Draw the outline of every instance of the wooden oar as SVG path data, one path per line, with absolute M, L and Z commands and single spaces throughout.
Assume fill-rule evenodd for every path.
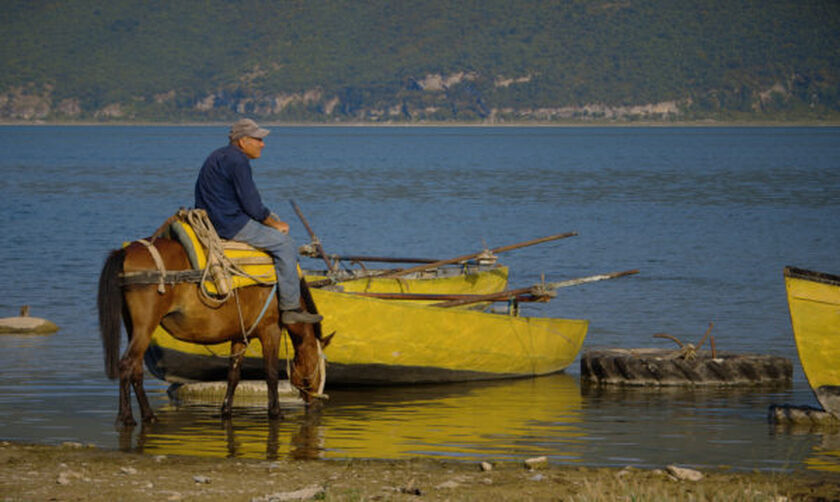
M 425 264 L 396 271 L 389 271 L 378 277 L 385 278 L 394 278 L 406 275 L 412 273 L 426 270 L 449 264 L 464 262 L 477 258 L 487 253 L 494 254 L 504 252 L 529 246 L 569 237 L 576 236 L 577 232 L 567 232 L 569 233 L 558 234 L 518 243 L 500 247 L 487 251 L 487 250 L 480 252 Z
M 404 257 L 386 257 L 357 255 L 333 255 L 332 258 L 339 260 L 351 262 L 372 262 L 395 263 L 433 263 L 439 261 L 438 259 Z M 319 258 L 319 255 L 306 255 L 313 258 Z
M 347 292 L 343 294 L 368 297 L 387 300 L 434 301 L 441 301 L 439 302 L 468 299 L 472 299 L 477 295 L 461 294 L 445 294 L 423 293 L 358 292 Z M 545 297 L 538 297 L 531 294 L 525 294 L 514 297 L 521 302 L 528 302 L 545 301 Z M 499 298 L 491 301 L 508 301 L 510 298 Z
M 298 206 L 295 201 L 290 199 L 289 202 L 306 229 L 310 236 L 311 241 L 315 246 L 318 252 L 323 259 L 327 267 L 329 272 L 335 272 L 336 267 L 329 260 L 319 240 Z
M 451 307 L 483 302 L 503 300 L 528 294 L 547 302 L 553 295 L 556 289 L 604 280 L 617 278 L 630 275 L 637 274 L 639 271 L 635 269 L 626 271 L 618 272 L 607 274 L 601 274 L 545 284 L 538 284 L 534 286 L 481 295 L 472 295 L 467 298 L 457 299 L 434 304 L 431 306 L 440 307 Z

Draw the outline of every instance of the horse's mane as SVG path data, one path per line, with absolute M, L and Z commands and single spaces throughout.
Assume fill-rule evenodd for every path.
M 300 289 L 301 297 L 304 301 L 307 311 L 311 313 L 317 314 L 318 310 L 313 298 L 311 291 L 305 279 L 306 278 L 300 278 Z M 322 340 L 322 327 L 320 322 L 313 324 L 316 339 Z

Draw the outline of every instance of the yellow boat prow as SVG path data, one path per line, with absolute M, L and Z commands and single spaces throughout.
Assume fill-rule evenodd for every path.
M 827 411 L 840 415 L 839 397 L 831 397 L 840 385 L 840 277 L 828 274 L 787 267 L 784 272 L 792 326 L 801 364 L 810 385 L 815 392 L 819 401 Z

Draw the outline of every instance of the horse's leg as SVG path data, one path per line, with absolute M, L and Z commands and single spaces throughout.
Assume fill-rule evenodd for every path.
M 279 362 L 278 353 L 282 330 L 279 325 L 272 322 L 264 323 L 260 327 L 258 336 L 259 336 L 263 349 L 264 366 L 266 378 L 268 401 L 268 412 L 269 418 L 274 419 L 282 418 L 282 413 L 280 409 L 278 392 L 279 372 Z
M 140 409 L 142 420 L 147 423 L 157 421 L 148 399 L 143 384 L 143 357 L 149 345 L 153 331 L 158 324 L 150 318 L 157 318 L 147 311 L 140 315 L 129 307 L 131 322 L 131 332 L 129 344 L 119 362 L 120 390 L 120 408 L 118 421 L 129 427 L 136 424 L 132 415 L 130 397 L 130 392 L 133 387 Z
M 242 339 L 236 339 L 231 341 L 231 356 L 228 374 L 228 383 L 221 410 L 221 414 L 222 418 L 227 419 L 231 418 L 232 414 L 232 404 L 236 388 L 241 378 L 241 368 L 245 353 L 246 345 Z
M 141 416 L 143 423 L 153 423 L 157 421 L 157 418 L 152 409 L 145 392 L 143 381 L 143 374 L 142 355 L 141 357 L 141 362 L 139 365 L 139 371 L 135 370 L 132 380 L 133 388 L 140 407 Z
M 126 427 L 131 427 L 135 426 L 137 422 L 133 418 L 131 406 L 131 387 L 129 365 L 128 361 L 124 357 L 120 359 L 119 366 L 119 410 L 116 422 Z
M 126 427 L 132 427 L 137 424 L 133 417 L 131 405 L 131 378 L 130 363 L 127 358 L 128 352 L 128 348 L 126 348 L 126 352 L 121 356 L 117 363 L 119 383 L 119 409 L 116 423 L 121 424 Z M 133 326 L 127 307 L 123 319 L 130 346 L 132 338 Z
M 143 386 L 143 357 L 149 345 L 153 331 L 159 324 L 164 315 L 170 312 L 174 300 L 176 287 L 170 286 L 159 292 L 157 285 L 136 285 L 123 288 L 123 316 L 128 334 L 129 344 L 119 362 L 120 394 L 120 409 L 117 420 L 126 425 L 135 425 L 131 410 L 130 391 L 133 386 L 140 408 L 142 420 L 148 423 L 156 420 Z M 171 240 L 160 239 L 154 247 L 159 255 L 157 259 L 150 249 L 136 242 L 124 248 L 125 260 L 122 267 L 124 272 L 147 270 L 157 270 L 159 265 L 156 261 L 163 260 L 165 268 L 169 270 L 182 270 L 188 268 L 188 259 L 179 244 Z

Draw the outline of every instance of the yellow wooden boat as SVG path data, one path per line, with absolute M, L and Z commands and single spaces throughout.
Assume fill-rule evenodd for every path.
M 404 277 L 388 278 L 359 276 L 355 278 L 351 276 L 338 283 L 337 290 L 349 293 L 400 293 L 408 295 L 438 294 L 459 295 L 478 295 L 503 291 L 507 287 L 509 270 L 507 266 L 495 265 L 490 266 L 468 265 L 451 267 L 441 267 L 409 275 Z M 307 282 L 312 283 L 326 279 L 326 275 L 306 270 L 305 275 Z M 424 304 L 434 303 L 434 300 L 406 300 Z
M 504 290 L 507 284 L 508 268 L 504 266 L 483 266 L 445 267 L 405 277 L 395 278 L 360 277 L 340 283 L 340 290 L 352 293 L 401 293 L 412 294 L 439 293 L 460 295 L 493 293 Z M 229 349 L 224 344 L 216 346 L 193 345 L 175 339 L 159 326 L 153 335 L 150 348 L 145 357 L 147 366 L 154 375 L 164 380 L 176 382 L 226 380 Z M 262 379 L 261 347 L 254 341 L 248 349 L 243 369 L 243 378 Z M 325 276 L 308 272 L 304 275 L 309 282 L 322 280 Z M 430 301 L 417 301 L 419 305 Z
M 840 276 L 817 272 L 786 266 L 784 273 L 789 307 L 793 330 L 799 356 L 804 372 L 818 400 L 824 409 L 840 418 Z
M 327 385 L 370 385 L 424 383 L 481 380 L 542 375 L 561 371 L 573 362 L 580 350 L 588 327 L 588 321 L 580 320 L 521 317 L 463 309 L 434 307 L 372 298 L 314 288 L 312 294 L 324 319 L 322 325 L 325 333 L 337 333 L 326 351 L 328 362 Z M 155 332 L 146 357 L 147 366 L 156 377 L 172 382 L 225 380 L 230 344 L 199 345 L 178 341 L 160 327 Z M 242 378 L 262 378 L 261 346 L 255 339 L 248 346 Z M 282 343 L 280 358 L 289 357 L 290 344 Z

